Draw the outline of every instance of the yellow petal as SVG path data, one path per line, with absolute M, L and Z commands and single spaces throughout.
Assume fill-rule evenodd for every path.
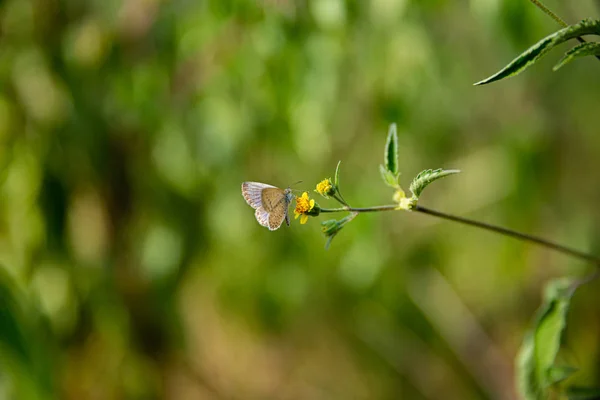
M 298 219 L 298 218 L 301 214 L 295 211 L 294 210 L 295 217 L 293 218 L 297 219 Z
M 300 220 L 301 225 L 302 224 L 305 224 L 307 222 L 308 218 L 309 217 L 305 214 L 303 214 Z

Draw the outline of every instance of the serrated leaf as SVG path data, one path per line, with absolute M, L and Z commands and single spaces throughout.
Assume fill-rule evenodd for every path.
M 538 310 L 534 326 L 526 335 L 517 358 L 516 378 L 518 390 L 524 400 L 539 400 L 547 398 L 549 386 L 557 382 L 557 377 L 558 370 L 554 369 L 554 363 L 560 347 L 566 323 L 566 319 L 572 295 L 576 287 L 572 279 L 561 278 L 551 281 L 546 287 L 543 303 Z
M 440 168 L 435 170 L 429 169 L 421 171 L 413 180 L 409 188 L 413 195 L 413 197 L 418 199 L 425 187 L 434 181 L 449 175 L 455 174 L 461 172 L 458 170 L 444 170 Z
M 596 400 L 600 398 L 600 388 L 595 388 L 579 387 L 573 386 L 566 389 L 566 395 L 569 400 Z
M 387 170 L 383 165 L 380 165 L 380 173 L 385 184 L 393 188 L 397 188 L 399 186 L 398 179 L 398 175 L 394 175 L 391 171 Z
M 540 59 L 554 47 L 570 39 L 589 34 L 600 34 L 600 20 L 595 20 L 587 19 L 556 32 L 541 40 L 517 57 L 501 70 L 495 74 L 479 82 L 474 85 L 481 85 L 489 83 L 518 74 Z
M 334 177 L 334 185 L 336 188 L 339 187 L 339 172 L 340 168 L 341 160 L 337 164 Z
M 389 171 L 394 175 L 398 175 L 399 171 L 398 162 L 399 164 L 398 143 L 397 128 L 395 123 L 392 123 L 389 128 L 386 144 L 384 155 L 385 168 Z
M 587 42 L 579 45 L 569 50 L 561 60 L 554 66 L 553 70 L 555 71 L 559 69 L 563 66 L 577 58 L 593 55 L 600 55 L 600 43 L 594 42 Z

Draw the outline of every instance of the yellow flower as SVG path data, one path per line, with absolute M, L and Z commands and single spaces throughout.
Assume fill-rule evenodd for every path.
M 327 178 L 318 183 L 316 187 L 316 191 L 323 196 L 327 198 L 329 196 L 334 194 L 335 192 L 333 185 L 330 179 L 328 178 Z
M 307 192 L 304 192 L 301 197 L 296 197 L 296 206 L 294 211 L 295 219 L 301 216 L 300 223 L 305 224 L 308 219 L 307 213 L 313 209 L 315 205 L 315 199 L 309 199 Z

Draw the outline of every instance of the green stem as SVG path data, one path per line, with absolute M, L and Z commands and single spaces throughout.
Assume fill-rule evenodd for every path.
M 320 211 L 322 213 L 349 212 L 354 212 L 359 213 L 366 212 L 370 212 L 389 211 L 398 210 L 398 205 L 384 205 L 380 206 L 376 206 L 363 208 L 346 207 L 326 209 L 328 208 L 321 208 Z
M 583 260 L 590 262 L 600 267 L 600 258 L 590 254 L 555 243 L 532 235 L 522 233 L 509 229 L 486 223 L 437 211 L 417 205 L 411 210 L 414 211 L 452 221 L 486 230 L 527 242 L 533 243 L 564 254 Z M 328 209 L 323 208 L 319 211 L 322 213 L 345 212 L 353 212 L 357 213 L 370 212 L 390 211 L 399 210 L 398 205 L 384 205 L 375 207 L 360 208 L 348 207 Z
M 536 0 L 529 0 L 559 24 L 564 27 L 568 26 L 566 22 L 559 17 L 558 15 L 553 12 L 542 3 L 540 1 Z
M 469 219 L 448 214 L 433 210 L 418 205 L 413 209 L 415 211 L 434 216 L 444 219 L 476 227 L 508 236 L 524 241 L 534 243 L 545 247 L 595 264 L 600 267 L 600 258 L 593 255 L 558 244 L 535 236 L 522 233 L 509 229 Z

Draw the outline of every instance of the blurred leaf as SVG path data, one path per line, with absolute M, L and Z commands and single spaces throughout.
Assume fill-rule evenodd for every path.
M 429 169 L 421 171 L 413 180 L 409 188 L 413 195 L 413 197 L 418 199 L 425 187 L 434 181 L 449 175 L 459 173 L 459 170 L 444 170 L 440 168 L 440 169 L 433 170 Z
M 23 336 L 21 328 L 19 306 L 11 290 L 6 276 L 2 276 L 0 283 L 0 314 L 0 325 L 3 329 L 0 329 L 0 343 L 5 350 L 9 348 L 14 358 L 21 364 L 26 365 L 30 363 L 30 356 L 28 351 L 27 342 Z
M 25 398 L 43 398 L 44 394 L 49 394 L 52 390 L 53 373 L 45 353 L 44 341 L 47 333 L 37 321 L 38 314 L 32 307 L 24 307 L 19 300 L 19 293 L 16 283 L 0 266 L 0 368 L 12 378 L 16 385 L 16 390 Z
M 489 83 L 518 74 L 540 59 L 554 47 L 570 39 L 589 34 L 595 34 L 600 35 L 600 20 L 595 20 L 587 19 L 556 32 L 548 36 L 532 46 L 512 61 L 505 67 L 495 74 L 479 82 L 474 85 L 481 85 Z
M 553 384 L 561 382 L 567 379 L 579 369 L 573 367 L 567 366 L 552 366 L 548 371 L 548 380 L 550 384 Z
M 567 388 L 567 389 L 565 394 L 569 400 L 595 400 L 600 398 L 600 388 L 596 388 L 578 387 L 575 386 Z
M 399 186 L 398 181 L 398 175 L 393 174 L 392 172 L 388 170 L 382 165 L 380 165 L 380 170 L 381 176 L 385 184 L 393 188 L 397 188 Z
M 567 377 L 572 373 L 572 369 L 553 368 L 556 356 L 559 350 L 566 323 L 566 318 L 572 296 L 577 285 L 573 279 L 562 278 L 551 281 L 546 287 L 543 304 L 538 310 L 534 326 L 526 335 L 517 358 L 517 384 L 519 393 L 524 399 L 531 400 L 543 399 L 547 398 L 549 386 Z
M 396 124 L 394 123 L 390 125 L 387 138 L 384 156 L 385 165 L 386 169 L 394 175 L 399 175 L 399 167 L 398 140 Z
M 579 45 L 569 50 L 561 60 L 557 63 L 553 69 L 555 71 L 559 69 L 563 66 L 577 58 L 593 55 L 600 55 L 600 43 L 592 42 L 587 42 Z

